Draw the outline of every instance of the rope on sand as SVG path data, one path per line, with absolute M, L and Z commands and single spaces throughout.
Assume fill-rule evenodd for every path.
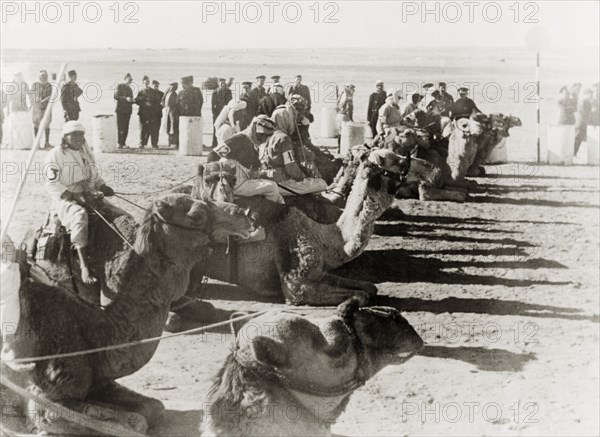
M 258 312 L 245 315 L 237 318 L 215 323 L 208 325 L 179 332 L 120 344 L 79 351 L 63 353 L 34 357 L 14 359 L 2 359 L 6 363 L 23 364 L 36 362 L 53 359 L 73 357 L 114 350 L 126 348 L 173 338 L 180 336 L 205 332 L 205 331 L 219 327 L 229 325 L 232 323 L 256 317 L 267 312 L 269 310 L 264 310 Z

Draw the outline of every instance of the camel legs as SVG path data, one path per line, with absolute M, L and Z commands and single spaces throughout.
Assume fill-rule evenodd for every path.
M 464 202 L 468 193 L 464 190 L 457 188 L 444 189 L 438 188 L 425 184 L 419 184 L 419 199 L 422 201 L 445 201 Z
M 344 278 L 322 272 L 316 272 L 306 277 L 299 277 L 293 274 L 281 274 L 283 292 L 286 299 L 289 303 L 296 305 L 311 305 L 320 306 L 331 305 L 338 305 L 349 298 L 354 297 L 358 298 L 362 306 L 366 305 L 371 297 L 377 293 L 377 289 L 374 284 L 361 281 L 357 281 Z
M 148 427 L 154 426 L 161 420 L 165 410 L 163 403 L 157 399 L 145 396 L 139 393 L 133 391 L 121 385 L 116 382 L 112 381 L 98 390 L 90 393 L 87 400 L 96 403 L 106 404 L 111 407 L 116 407 L 129 413 L 133 413 L 142 416 L 147 423 Z

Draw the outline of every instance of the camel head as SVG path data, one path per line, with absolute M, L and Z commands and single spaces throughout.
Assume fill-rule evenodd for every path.
M 359 308 L 358 300 L 352 299 L 340 305 L 335 315 L 328 317 L 307 317 L 284 311 L 271 311 L 250 321 L 238 332 L 232 351 L 217 376 L 209 393 L 208 402 L 211 406 L 209 428 L 217 435 L 237 435 L 249 426 L 256 426 L 247 435 L 270 433 L 258 424 L 243 423 L 249 409 L 254 413 L 251 420 L 265 420 L 269 430 L 277 430 L 277 435 L 303 435 L 310 427 L 305 421 L 319 422 L 322 418 L 311 415 L 289 424 L 270 422 L 273 416 L 261 414 L 266 406 L 288 407 L 300 404 L 310 411 L 329 404 L 326 427 L 341 414 L 351 394 L 384 367 L 390 364 L 401 364 L 419 351 L 423 345 L 422 339 L 400 312 L 388 307 Z
M 249 237 L 252 226 L 247 216 L 247 212 L 233 204 L 206 202 L 197 200 L 186 194 L 177 193 L 163 196 L 153 201 L 138 232 L 136 243 L 136 250 L 141 256 L 159 254 L 162 262 L 180 260 L 187 257 L 200 246 L 206 245 L 213 241 L 222 240 L 231 235 L 235 235 L 245 238 Z
M 461 118 L 450 123 L 445 127 L 442 136 L 446 138 L 453 135 L 457 137 L 461 138 L 466 141 L 470 139 L 474 136 L 480 135 L 482 132 L 482 124 L 478 121 L 473 119 L 465 118 Z
M 411 157 L 409 153 L 406 157 L 397 154 L 390 150 L 386 149 L 374 149 L 361 157 L 362 163 L 357 172 L 358 179 L 363 178 L 368 180 L 367 187 L 372 190 L 382 192 L 391 195 L 395 195 L 405 180 L 411 166 Z
M 229 162 L 216 161 L 198 165 L 198 173 L 192 194 L 193 197 L 206 201 L 226 202 L 233 203 L 233 191 L 237 180 L 235 163 Z
M 415 183 L 420 183 L 422 182 L 436 186 L 442 177 L 442 173 L 439 167 L 424 159 L 418 158 L 412 158 L 410 170 L 407 175 L 406 180 L 406 184 Z
M 509 129 L 513 127 L 521 127 L 522 125 L 522 121 L 518 117 L 510 115 L 506 116 L 503 117 L 503 123 L 505 135 L 504 136 L 508 137 L 509 135 Z

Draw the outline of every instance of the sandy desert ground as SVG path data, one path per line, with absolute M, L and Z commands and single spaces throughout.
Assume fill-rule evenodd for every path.
M 352 81 L 357 85 L 356 110 L 358 121 L 365 118 L 366 101 L 376 78 L 382 78 L 390 88 L 403 81 L 466 81 L 497 82 L 505 92 L 495 104 L 475 97 L 483 111 L 512 113 L 522 118 L 524 126 L 510 131 L 509 160 L 522 162 L 488 167 L 489 176 L 478 181 L 482 190 L 471 195 L 467 203 L 396 201 L 405 216 L 379 221 L 365 253 L 337 274 L 376 282 L 380 293 L 374 303 L 398 307 L 421 334 L 427 344 L 423 352 L 402 366 L 387 368 L 355 393 L 348 407 L 332 430 L 340 435 L 599 435 L 599 414 L 599 264 L 600 178 L 598 167 L 566 167 L 531 164 L 535 159 L 535 104 L 522 101 L 534 76 L 532 54 L 521 50 L 487 51 L 411 50 L 394 53 L 355 51 L 297 51 L 293 53 L 156 51 L 109 51 L 3 52 L 2 74 L 22 70 L 30 84 L 40 67 L 54 71 L 67 56 L 85 84 L 97 81 L 104 93 L 96 103 L 83 101 L 82 121 L 90 129 L 92 114 L 113 112 L 111 85 L 128 70 L 137 78 L 146 73 L 165 84 L 188 73 L 202 79 L 208 76 L 233 76 L 241 82 L 259 73 L 280 74 L 289 81 L 297 71 L 304 74 L 307 85 L 317 82 L 323 93 L 327 84 Z M 162 342 L 151 362 L 139 372 L 121 381 L 130 388 L 162 400 L 168 409 L 162 425 L 150 431 L 156 436 L 198 436 L 207 389 L 228 351 L 231 336 L 225 331 L 185 336 Z M 137 193 L 164 189 L 193 175 L 202 158 L 177 156 L 172 152 L 130 153 L 98 155 L 105 180 L 119 191 Z M 547 91 L 541 105 L 546 125 L 551 123 L 556 91 L 561 83 L 597 81 L 597 62 L 587 62 L 588 68 L 575 68 L 587 54 L 555 53 L 543 57 L 542 89 Z M 37 165 L 22 194 L 9 234 L 16 240 L 42 223 L 49 205 L 42 178 L 43 151 L 36 156 Z M 280 302 L 260 300 L 240 288 L 211 282 L 200 289 L 200 296 L 214 304 L 225 318 L 233 310 L 253 311 L 286 307 Z M 2 212 L 12 199 L 28 152 L 2 150 Z M 55 107 L 52 140 L 56 145 L 62 123 L 60 108 Z M 137 145 L 136 116 L 131 119 L 130 144 Z M 140 211 L 117 199 L 116 203 L 138 217 Z M 518 100 L 507 89 L 516 82 L 521 91 Z M 209 130 L 210 107 L 205 103 L 205 133 Z M 322 94 L 314 108 L 317 115 L 326 98 Z M 300 308 L 300 312 L 321 314 L 324 310 Z M 148 198 L 139 194 L 131 199 L 141 203 Z M 319 116 L 312 131 L 318 138 Z
M 479 180 L 482 192 L 473 194 L 467 203 L 397 201 L 394 206 L 407 214 L 402 218 L 379 221 L 367 251 L 337 274 L 373 281 L 380 290 L 375 303 L 396 306 L 419 331 L 427 345 L 421 354 L 401 366 L 387 368 L 358 391 L 332 431 L 344 435 L 597 435 L 599 398 L 599 295 L 598 290 L 599 182 L 598 167 L 567 167 L 509 164 L 487 168 L 491 175 Z M 164 341 L 149 364 L 137 373 L 122 380 L 125 385 L 164 402 L 168 410 L 162 425 L 151 431 L 155 436 L 195 436 L 201 421 L 203 405 L 210 382 L 227 353 L 232 336 L 226 330 L 200 335 L 189 335 Z M 110 184 L 125 192 L 145 192 L 165 188 L 192 175 L 201 158 L 163 155 L 104 154 L 98 160 Z M 210 282 L 201 289 L 201 296 L 216 305 L 224 319 L 233 310 L 255 311 L 266 308 L 285 308 L 283 303 L 258 299 L 238 287 Z M 9 234 L 17 240 L 26 230 L 38 226 L 44 218 L 47 201 L 42 182 L 30 176 Z M 19 176 L 7 176 L 1 193 L 4 202 L 9 201 Z M 26 152 L 2 152 L 2 164 L 25 161 Z M 116 203 L 135 215 L 139 211 L 117 199 Z M 45 152 L 40 152 L 35 159 L 41 164 Z M 327 311 L 301 308 L 302 313 Z M 134 195 L 133 200 L 143 202 L 147 197 Z

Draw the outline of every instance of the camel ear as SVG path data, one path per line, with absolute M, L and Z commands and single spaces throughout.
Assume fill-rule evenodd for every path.
M 252 349 L 258 362 L 275 367 L 287 367 L 289 364 L 289 358 L 287 352 L 283 346 L 283 345 L 268 337 L 262 336 L 258 336 L 252 340 Z

